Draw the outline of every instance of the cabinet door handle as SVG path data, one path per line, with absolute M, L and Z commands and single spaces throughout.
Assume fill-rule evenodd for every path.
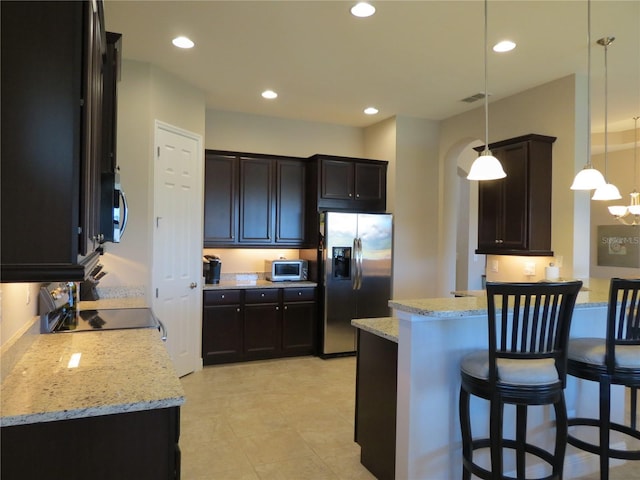
M 224 299 L 225 297 L 225 296 L 223 293 L 221 296 L 221 299 Z
M 361 196 L 358 194 L 356 194 L 356 198 L 359 198 Z
M 284 306 L 284 310 L 288 310 L 288 306 Z
M 235 310 L 238 312 L 240 312 L 240 308 L 239 307 Z
M 350 198 L 354 196 L 353 195 L 352 193 L 349 193 L 349 196 Z
M 262 292 L 261 297 L 264 297 L 266 295 L 263 293 Z
M 298 296 L 301 296 L 302 294 L 303 293 L 299 291 L 298 294 Z
M 279 310 L 279 306 L 276 306 L 275 309 L 277 312 Z

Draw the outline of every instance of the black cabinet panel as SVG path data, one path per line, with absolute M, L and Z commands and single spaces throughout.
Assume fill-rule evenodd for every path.
M 329 209 L 368 212 L 386 212 L 386 175 L 388 162 L 382 161 L 323 155 L 313 155 L 312 159 L 318 172 L 316 176 L 317 182 L 317 208 L 324 211 Z
M 238 164 L 236 156 L 226 155 L 219 155 L 206 151 L 205 158 L 204 223 L 204 247 L 210 247 L 222 244 L 232 244 L 236 243 L 237 218 L 238 214 L 237 204 L 238 200 Z
M 203 292 L 203 319 L 202 350 L 204 365 L 290 356 L 314 354 L 316 345 L 316 287 L 284 288 L 254 288 L 239 290 L 207 290 Z
M 160 409 L 15 426 L 2 428 L 0 475 L 3 479 L 37 480 L 46 479 L 84 480 L 89 479 L 102 480 L 125 479 L 150 480 L 172 480 L 180 478 L 179 447 L 179 407 Z
M 556 138 L 532 134 L 488 145 L 493 154 L 500 160 L 507 175 L 504 179 L 479 182 L 478 248 L 475 253 L 490 254 L 535 255 L 553 255 L 551 248 L 551 227 L 552 145 Z M 485 147 L 476 147 L 480 153 Z
M 240 230 L 239 243 L 259 244 L 272 242 L 272 218 L 273 196 L 273 174 L 274 166 L 272 161 L 265 159 L 240 158 Z
M 307 160 L 297 158 L 211 150 L 205 150 L 205 198 L 204 247 L 252 246 L 271 247 L 283 245 L 294 247 L 304 246 L 306 239 L 306 184 Z
M 106 47 L 102 2 L 0 2 L 1 32 L 1 73 L 2 171 L 0 191 L 2 248 L 0 255 L 2 281 L 21 281 L 82 280 L 86 269 L 79 262 L 79 256 L 90 254 L 97 245 L 96 239 L 99 235 L 100 167 L 102 152 L 102 64 Z

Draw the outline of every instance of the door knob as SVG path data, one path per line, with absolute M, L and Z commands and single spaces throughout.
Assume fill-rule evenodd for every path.
M 195 282 L 193 282 L 189 285 L 190 289 L 195 289 L 197 287 L 197 283 Z

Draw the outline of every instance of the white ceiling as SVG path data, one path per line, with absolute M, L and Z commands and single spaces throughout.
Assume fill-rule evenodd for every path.
M 207 108 L 346 125 L 367 126 L 396 115 L 439 120 L 482 106 L 482 100 L 468 105 L 460 99 L 484 91 L 483 48 L 483 1 L 468 1 L 373 1 L 378 13 L 364 20 L 350 16 L 351 1 L 269 1 L 135 1 L 105 0 L 106 29 L 123 34 L 123 57 L 151 63 L 174 73 L 205 92 Z M 489 53 L 488 64 L 490 102 L 574 73 L 587 74 L 587 1 L 555 1 L 493 0 L 488 3 L 489 45 L 506 38 L 518 43 L 516 50 L 505 54 Z M 592 129 L 597 132 L 604 130 L 604 49 L 595 42 L 604 35 L 617 37 L 608 50 L 609 132 L 633 128 L 633 117 L 640 114 L 640 0 L 594 0 L 591 5 Z M 171 44 L 172 37 L 187 35 L 197 44 L 192 50 L 179 50 Z M 280 93 L 276 101 L 262 100 L 260 92 L 268 87 Z M 377 116 L 366 116 L 361 111 L 372 104 L 381 111 Z

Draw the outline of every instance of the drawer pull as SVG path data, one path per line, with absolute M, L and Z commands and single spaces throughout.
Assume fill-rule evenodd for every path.
M 298 294 L 298 296 L 301 296 L 302 294 L 303 293 L 299 291 Z
M 262 292 L 261 297 L 264 297 L 266 295 L 263 293 Z
M 224 299 L 225 297 L 224 293 L 223 295 L 222 293 L 221 298 Z

